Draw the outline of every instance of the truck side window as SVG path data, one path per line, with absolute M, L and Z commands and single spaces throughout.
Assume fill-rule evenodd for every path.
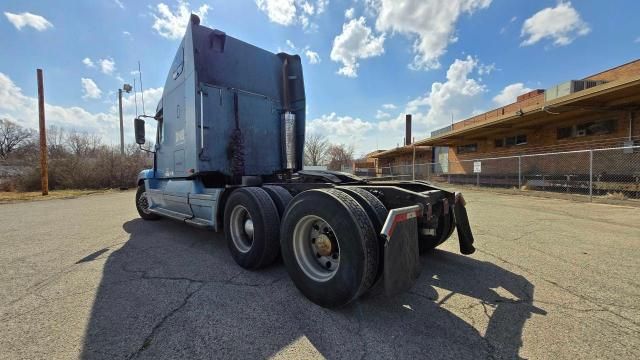
M 161 118 L 157 123 L 157 136 L 156 143 L 159 144 L 163 144 L 164 142 L 163 122 L 163 121 Z
M 180 76 L 183 70 L 184 66 L 184 48 L 180 47 L 177 53 L 171 68 L 172 70 L 172 78 L 175 80 Z

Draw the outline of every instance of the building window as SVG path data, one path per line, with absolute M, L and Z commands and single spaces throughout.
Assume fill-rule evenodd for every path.
M 496 148 L 503 147 L 508 147 L 527 144 L 527 135 L 523 134 L 518 135 L 506 137 L 504 138 L 495 139 L 495 140 L 494 144 Z
M 517 135 L 516 138 L 516 145 L 523 145 L 527 144 L 527 136 L 523 134 L 521 135 Z
M 588 122 L 571 126 L 559 128 L 557 130 L 557 139 L 564 139 L 588 136 L 611 134 L 615 131 L 615 127 L 616 123 L 615 120 L 604 120 L 600 121 L 596 121 Z
M 563 128 L 558 128 L 557 133 L 557 139 L 566 139 L 572 137 L 573 131 L 573 127 L 561 127 Z
M 473 143 L 475 144 L 469 144 L 465 145 L 457 146 L 457 153 L 459 154 L 472 153 L 477 152 L 477 144 Z

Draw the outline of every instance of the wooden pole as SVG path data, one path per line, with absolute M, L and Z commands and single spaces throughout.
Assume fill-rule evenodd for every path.
M 40 150 L 41 183 L 43 197 L 44 196 L 48 195 L 49 190 L 48 185 L 48 174 L 47 151 L 46 137 L 45 114 L 44 96 L 43 75 L 42 69 L 37 69 L 38 95 L 39 124 Z

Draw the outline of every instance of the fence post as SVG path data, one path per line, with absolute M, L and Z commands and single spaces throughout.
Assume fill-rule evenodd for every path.
M 593 149 L 590 149 L 589 154 L 590 152 L 590 157 L 589 176 L 589 198 L 590 202 L 592 202 L 593 190 Z
M 415 144 L 413 144 L 413 149 L 412 166 L 412 180 L 416 181 L 415 180 L 415 167 L 416 149 Z M 409 140 L 407 139 L 407 141 L 411 141 Z
M 518 156 L 518 190 L 521 190 L 522 188 L 521 177 L 522 179 L 521 172 L 521 156 Z

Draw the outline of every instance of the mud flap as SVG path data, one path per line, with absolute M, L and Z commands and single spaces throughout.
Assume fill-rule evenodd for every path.
M 474 241 L 473 235 L 470 226 L 464 200 L 461 193 L 456 193 L 455 197 L 454 214 L 457 230 L 459 240 L 460 252 L 465 255 L 469 255 L 474 253 L 475 249 L 473 245 Z
M 415 283 L 420 273 L 420 268 L 418 244 L 417 218 L 422 215 L 422 207 L 417 205 L 390 210 L 380 235 L 385 239 L 384 250 L 384 265 L 382 283 L 383 281 L 384 291 L 387 296 L 392 296 L 410 289 Z

